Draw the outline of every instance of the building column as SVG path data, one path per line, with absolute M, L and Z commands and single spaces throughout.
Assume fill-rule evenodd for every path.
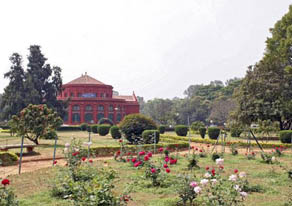
M 99 123 L 96 121 L 98 121 L 97 118 L 97 112 L 98 114 L 97 109 L 97 104 L 93 104 L 93 119 L 95 124 Z
M 80 106 L 80 123 L 84 123 L 85 122 L 84 117 L 84 112 L 85 108 L 84 107 L 84 103 L 81 103 Z
M 70 125 L 72 125 L 73 121 L 72 123 L 72 106 L 73 105 L 69 104 L 67 112 L 68 118 L 67 124 L 68 123 Z
M 104 118 L 108 118 L 108 104 L 104 104 Z

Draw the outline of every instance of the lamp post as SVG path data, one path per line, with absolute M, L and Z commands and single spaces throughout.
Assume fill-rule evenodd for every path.
M 191 136 L 190 131 L 191 133 L 190 126 L 190 118 L 188 113 L 188 129 L 189 143 L 189 148 L 188 155 L 190 155 L 191 145 Z
M 87 157 L 89 160 L 90 156 L 90 152 L 91 138 L 91 127 L 92 126 L 88 125 L 88 129 L 87 129 L 89 137 L 88 135 L 88 144 L 87 142 L 88 148 L 88 156 Z M 94 122 L 94 120 L 91 120 L 90 123 L 93 124 Z

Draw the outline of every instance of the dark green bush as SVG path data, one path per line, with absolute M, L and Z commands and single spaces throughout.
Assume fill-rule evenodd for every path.
M 99 125 L 98 128 L 98 132 L 100 136 L 106 136 L 109 132 L 111 126 L 106 124 L 101 124 L 103 125 Z
M 91 128 L 92 132 L 96 134 L 98 133 L 98 125 L 96 124 L 94 125 L 92 125 Z
M 166 129 L 166 126 L 164 125 L 160 125 L 158 129 L 160 134 L 164 134 Z
M 57 134 L 55 130 L 51 129 L 45 134 L 44 139 L 53 139 L 57 138 Z
M 188 132 L 188 127 L 185 125 L 176 125 L 175 127 L 175 131 L 178 136 L 186 136 Z
M 91 125 L 88 125 L 86 131 L 88 132 L 92 132 L 92 128 Z
M 240 137 L 240 136 L 243 131 L 242 129 L 238 128 L 231 128 L 230 133 L 231 131 L 231 136 L 234 137 Z
M 197 122 L 193 122 L 191 125 L 191 129 L 194 131 L 197 131 L 201 128 L 205 127 L 205 124 L 201 121 L 195 121 Z
M 0 152 L 0 161 L 2 165 L 3 166 L 7 166 L 15 164 L 17 164 L 18 158 L 16 154 L 11 152 Z
M 204 139 L 205 137 L 206 132 L 206 128 L 205 127 L 201 127 L 200 129 L 199 127 L 199 132 L 201 137 Z
M 208 135 L 210 139 L 217 139 L 218 138 L 220 133 L 220 129 L 216 127 L 209 127 L 208 130 Z
M 284 131 L 280 131 L 280 139 L 282 143 L 291 143 L 292 135 L 292 130 L 282 130 Z
M 110 129 L 110 133 L 113 139 L 120 139 L 121 138 L 121 134 L 118 126 L 112 126 Z
M 80 125 L 80 129 L 83 131 L 86 131 L 88 126 L 88 124 L 87 123 L 83 123 Z
M 145 144 L 152 144 L 156 142 L 157 143 L 159 142 L 160 138 L 160 134 L 158 130 L 144 130 L 142 134 L 142 138 Z
M 80 131 L 81 129 L 82 128 L 78 125 L 79 126 L 62 126 L 57 129 L 57 131 Z
M 121 131 L 125 136 L 128 141 L 133 144 L 134 143 L 138 143 L 144 130 L 150 130 L 157 129 L 157 127 L 154 121 L 148 117 L 145 116 L 141 114 L 129 114 L 131 115 L 127 115 L 120 123 L 119 126 Z

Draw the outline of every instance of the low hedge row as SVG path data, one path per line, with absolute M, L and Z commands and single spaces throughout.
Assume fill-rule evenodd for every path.
M 10 130 L 8 129 L 0 129 L 0 133 L 10 133 Z
M 260 145 L 264 148 L 270 148 L 283 146 L 287 148 L 292 147 L 292 145 L 291 144 L 275 143 L 261 143 L 260 141 Z M 215 144 L 217 140 L 205 139 L 191 137 L 191 142 L 207 144 Z M 190 139 L 187 137 L 178 136 L 168 135 L 161 135 L 163 139 L 164 138 L 183 141 L 187 141 Z M 241 147 L 245 147 L 249 145 L 245 142 L 237 141 L 233 141 L 229 143 L 232 144 L 230 145 L 235 144 Z M 254 142 L 252 142 L 251 145 L 253 147 L 257 147 L 258 145 Z M 221 144 L 221 142 L 219 139 L 219 144 Z
M 77 126 L 61 126 L 61 127 L 56 130 L 58 131 L 81 131 L 81 129 L 79 125 L 75 125 Z
M 7 166 L 17 164 L 18 158 L 16 154 L 11 152 L 0 152 L 0 165 L 3 166 Z

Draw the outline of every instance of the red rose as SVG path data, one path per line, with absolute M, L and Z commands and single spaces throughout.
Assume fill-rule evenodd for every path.
M 191 146 L 191 149 L 194 149 L 194 146 Z
M 131 160 L 128 158 L 127 161 L 128 162 Z
M 57 163 L 56 159 L 53 163 L 55 166 Z
M 139 160 L 138 163 L 137 161 L 134 165 L 134 167 L 138 167 L 140 164 Z
M 196 151 L 198 151 L 198 148 L 195 148 Z
M 134 163 L 136 162 L 136 158 L 134 158 L 131 160 L 133 164 Z
M 129 156 L 132 154 L 130 152 L 126 154 Z
M 159 148 L 159 152 L 163 152 L 164 149 L 163 148 Z
M 140 156 L 145 155 L 145 151 L 142 151 L 140 152 L 139 153 Z
M 238 173 L 238 169 L 235 169 L 234 172 L 235 174 Z
M 80 154 L 78 151 L 73 153 L 72 152 L 72 156 L 76 156 Z
M 169 160 L 169 157 L 165 157 L 165 162 L 169 162 L 170 158 Z
M 201 149 L 200 152 L 203 152 Z
M 148 152 L 147 156 L 150 157 L 152 157 L 152 153 L 150 152 Z
M 215 176 L 215 169 L 212 169 L 211 174 L 212 172 L 212 176 Z
M 86 157 L 82 157 L 82 161 L 85 161 L 86 159 Z
M 89 160 L 89 163 L 93 163 L 93 160 Z
M 3 179 L 1 183 L 3 183 L 1 184 L 5 186 L 10 184 L 10 181 L 7 179 Z
M 121 143 L 124 141 L 121 139 L 118 141 Z
M 168 168 L 168 165 L 166 164 L 163 165 L 164 168 Z
M 156 169 L 155 168 L 151 168 L 151 173 L 156 173 Z
M 144 161 L 148 161 L 149 160 L 149 156 L 145 155 L 147 156 L 144 156 Z
M 208 171 L 210 169 L 207 165 L 206 170 Z
M 121 153 L 119 149 L 116 153 L 117 155 L 121 155 L 119 154 Z
M 167 167 L 165 171 L 168 173 L 170 173 L 170 169 L 168 168 Z
M 252 155 L 255 155 L 254 151 L 253 153 L 252 151 Z

